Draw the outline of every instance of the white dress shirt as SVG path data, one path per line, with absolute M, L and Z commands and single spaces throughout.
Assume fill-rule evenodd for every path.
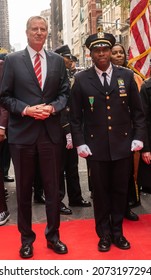
M 38 52 L 40 55 L 41 64 L 42 76 L 42 89 L 43 91 L 44 83 L 46 78 L 47 70 L 47 66 L 46 55 L 44 49 L 42 49 Z M 36 57 L 37 52 L 28 45 L 27 47 L 32 63 L 34 68 L 35 55 Z
M 110 86 L 111 80 L 113 69 L 111 62 L 107 70 L 105 71 L 103 71 L 96 67 L 96 66 L 95 64 L 95 69 L 98 76 L 102 84 L 103 86 L 104 84 L 104 77 L 101 75 L 105 72 L 107 74 L 106 77 L 107 82 Z

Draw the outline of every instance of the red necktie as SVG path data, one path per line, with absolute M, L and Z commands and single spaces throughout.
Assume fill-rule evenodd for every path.
M 34 66 L 34 70 L 37 77 L 38 81 L 40 85 L 41 88 L 42 86 L 42 77 L 41 64 L 40 55 L 37 53 L 35 57 Z

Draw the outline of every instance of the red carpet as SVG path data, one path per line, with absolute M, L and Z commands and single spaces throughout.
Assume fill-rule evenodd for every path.
M 105 253 L 98 252 L 97 245 L 99 240 L 95 232 L 95 227 L 93 219 L 87 220 L 77 220 L 66 222 L 61 222 L 60 232 L 62 241 L 68 245 L 69 253 L 65 255 L 59 255 L 55 254 L 51 249 L 47 249 L 44 234 L 45 224 L 34 224 L 33 228 L 37 235 L 36 240 L 34 244 L 34 260 L 102 260 L 151 260 L 151 214 L 146 215 L 140 215 L 140 219 L 138 222 L 124 221 L 124 234 L 131 243 L 131 250 L 121 250 L 112 245 L 111 250 Z M 16 225 L 6 225 L 0 227 L 0 260 L 15 260 L 20 259 L 18 252 L 20 245 L 20 236 L 17 229 Z

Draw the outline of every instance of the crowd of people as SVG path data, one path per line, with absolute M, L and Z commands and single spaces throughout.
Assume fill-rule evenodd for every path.
M 121 249 L 130 249 L 131 245 L 123 234 L 123 219 L 126 218 L 132 221 L 138 221 L 139 217 L 131 210 L 131 205 L 140 204 L 140 193 L 137 176 L 135 171 L 139 164 L 138 179 L 142 177 L 140 164 L 146 165 L 150 170 L 150 90 L 151 84 L 150 79 L 144 82 L 140 77 L 127 67 L 125 50 L 123 46 L 115 41 L 115 37 L 111 34 L 101 32 L 87 36 L 85 44 L 90 51 L 93 66 L 76 74 L 75 64 L 77 59 L 72 54 L 68 45 L 60 46 L 52 52 L 48 52 L 43 48 L 48 32 L 47 22 L 43 17 L 35 16 L 28 19 L 26 27 L 27 46 L 24 50 L 7 55 L 3 64 L 0 94 L 0 158 L 1 162 L 0 169 L 0 225 L 4 225 L 9 220 L 10 214 L 7 207 L 6 198 L 6 189 L 3 182 L 7 179 L 13 179 L 4 174 L 4 166 L 2 158 L 2 150 L 5 139 L 7 139 L 14 168 L 15 176 L 17 203 L 17 223 L 21 241 L 21 247 L 19 251 L 21 258 L 33 258 L 36 235 L 32 228 L 32 196 L 34 191 L 34 203 L 45 203 L 46 217 L 46 224 L 45 235 L 47 247 L 59 255 L 68 253 L 68 246 L 60 240 L 60 214 L 71 215 L 72 211 L 69 207 L 90 207 L 92 203 L 83 198 L 78 169 L 78 156 L 85 158 L 87 163 L 89 188 L 93 202 L 96 233 L 99 237 L 98 250 L 105 253 L 111 249 L 112 244 Z M 67 191 L 69 208 L 64 204 L 64 198 Z M 141 156 L 136 159 L 136 154 Z

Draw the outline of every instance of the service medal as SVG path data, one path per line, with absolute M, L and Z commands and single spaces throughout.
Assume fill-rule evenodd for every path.
M 93 113 L 93 111 L 94 107 L 93 109 L 94 100 L 94 96 L 89 96 L 89 102 L 91 106 L 91 110 Z

